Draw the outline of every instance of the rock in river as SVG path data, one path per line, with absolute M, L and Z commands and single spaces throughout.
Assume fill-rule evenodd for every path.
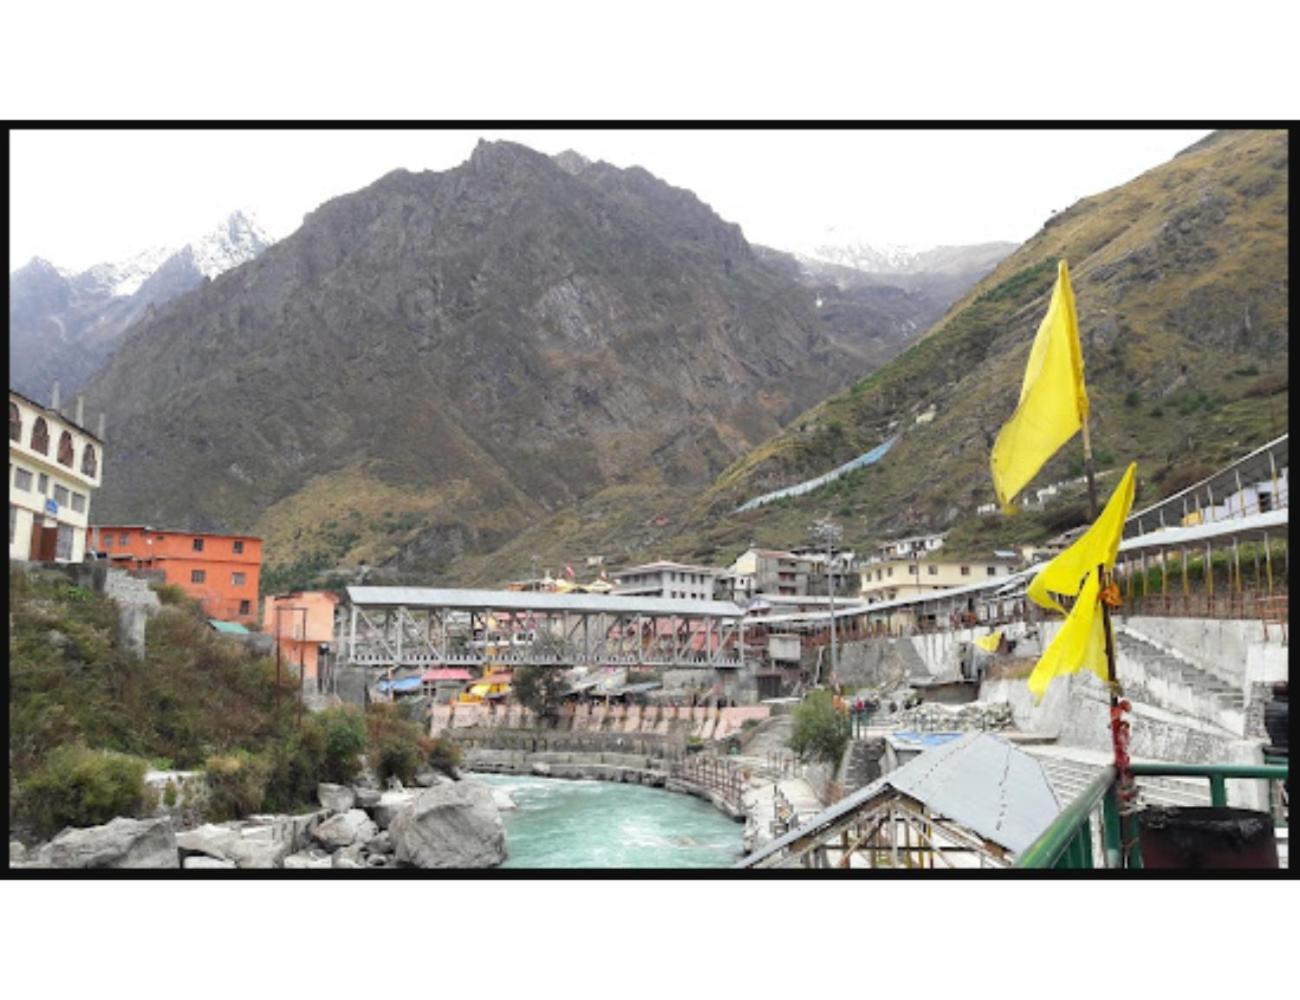
M 476 782 L 464 780 L 459 782 L 440 784 L 424 790 L 395 816 L 389 828 L 398 862 L 424 868 L 480 868 L 496 866 L 506 859 L 505 829 L 490 789 Z
M 35 868 L 179 868 L 179 859 L 176 840 L 170 821 L 166 818 L 141 820 L 119 817 L 102 826 L 66 829 L 28 858 Z

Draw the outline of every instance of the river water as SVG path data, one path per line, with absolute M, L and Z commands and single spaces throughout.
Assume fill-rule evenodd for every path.
M 522 776 L 478 774 L 474 777 L 495 789 L 507 791 L 517 807 L 502 811 L 509 857 L 503 868 L 728 868 L 741 858 L 743 826 L 695 796 L 631 784 Z

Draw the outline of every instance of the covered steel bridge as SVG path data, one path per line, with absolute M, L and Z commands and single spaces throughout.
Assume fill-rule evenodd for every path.
M 347 588 L 351 607 L 339 644 L 345 660 L 353 665 L 393 668 L 445 665 L 636 666 L 680 668 L 741 668 L 745 658 L 740 609 L 732 602 L 680 600 L 607 595 L 388 586 L 354 586 Z

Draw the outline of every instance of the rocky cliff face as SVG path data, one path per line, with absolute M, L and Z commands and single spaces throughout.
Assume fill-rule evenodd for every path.
M 446 172 L 392 172 L 364 190 L 332 200 L 308 216 L 300 230 L 255 259 L 166 304 L 142 321 L 88 388 L 91 407 L 106 408 L 112 445 L 96 516 L 182 526 L 252 529 L 267 535 L 271 562 L 349 562 L 427 567 L 500 543 L 528 523 L 607 486 L 701 485 L 789 417 L 862 370 L 861 361 L 821 333 L 806 291 L 758 259 L 741 233 L 688 192 L 673 188 L 644 171 L 549 157 L 510 143 L 481 143 L 466 163 Z
M 269 245 L 269 238 L 243 213 L 235 212 L 209 234 L 179 249 L 153 248 L 124 261 L 97 265 L 77 274 L 66 272 L 38 257 L 10 276 L 9 349 L 10 386 L 39 401 L 48 401 L 53 381 L 59 379 L 67 395 L 76 392 L 111 354 L 131 325 L 149 314 L 151 308 L 164 303 L 230 268 L 255 257 Z

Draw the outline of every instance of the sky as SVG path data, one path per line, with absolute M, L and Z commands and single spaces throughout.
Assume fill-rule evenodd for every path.
M 274 239 L 296 230 L 304 215 L 328 199 L 365 186 L 394 168 L 446 170 L 466 160 L 479 138 L 513 140 L 550 154 L 568 149 L 624 167 L 640 165 L 673 185 L 690 189 L 728 221 L 740 224 L 748 240 L 786 250 L 806 250 L 821 243 L 856 241 L 923 248 L 1001 240 L 1020 242 L 1032 236 L 1050 215 L 1089 195 L 1117 186 L 1158 165 L 1208 133 L 1204 130 L 681 130 L 303 130 L 21 130 L 10 133 L 10 271 L 38 255 L 70 271 L 125 258 L 152 246 L 180 246 L 213 228 L 234 209 L 250 211 Z

